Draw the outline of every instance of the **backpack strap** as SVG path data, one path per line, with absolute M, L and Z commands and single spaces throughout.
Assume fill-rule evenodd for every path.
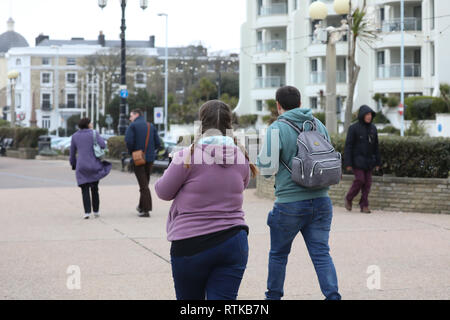
M 304 130 L 302 130 L 293 122 L 287 119 L 281 118 L 283 119 L 279 119 L 277 120 L 283 123 L 287 124 L 292 128 L 299 134 L 303 131 Z
M 277 120 L 288 125 L 293 129 L 299 134 L 303 133 L 302 132 L 302 130 L 293 122 L 287 119 L 282 118 L 282 119 Z M 291 174 L 292 174 L 292 170 L 289 167 L 281 158 L 281 155 L 280 157 L 280 161 L 285 167 L 289 172 Z

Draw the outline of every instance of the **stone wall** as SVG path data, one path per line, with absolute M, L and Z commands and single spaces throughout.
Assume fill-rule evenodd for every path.
M 374 175 L 371 191 L 369 197 L 370 209 L 380 210 L 410 212 L 450 214 L 450 179 L 401 178 L 389 176 L 378 177 Z M 340 184 L 330 188 L 330 196 L 335 206 L 344 207 L 344 198 L 352 183 L 354 177 L 351 175 L 344 175 Z M 274 177 L 266 179 L 262 176 L 258 176 L 257 181 L 257 195 L 261 197 L 274 199 Z M 358 210 L 359 194 L 353 201 L 354 210 Z

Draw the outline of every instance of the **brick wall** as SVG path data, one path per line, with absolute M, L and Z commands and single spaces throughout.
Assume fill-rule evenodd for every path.
M 377 210 L 428 213 L 435 213 L 450 214 L 450 179 L 401 178 L 389 176 L 378 177 L 374 175 L 371 191 L 369 197 L 370 208 Z M 344 207 L 344 198 L 350 187 L 353 181 L 353 176 L 349 175 L 345 175 L 339 185 L 331 187 L 329 194 L 334 206 Z M 267 179 L 261 176 L 257 176 L 257 195 L 261 197 L 274 199 L 274 177 Z M 358 209 L 359 195 L 353 200 L 353 207 Z

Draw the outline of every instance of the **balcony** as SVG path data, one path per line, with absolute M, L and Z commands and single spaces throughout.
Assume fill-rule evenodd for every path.
M 282 15 L 287 15 L 288 13 L 288 8 L 287 3 L 274 3 L 269 6 L 265 7 L 261 7 L 259 11 L 259 15 L 262 16 Z
M 256 78 L 255 83 L 255 88 L 257 89 L 270 88 L 277 88 L 281 87 L 285 85 L 285 77 L 279 76 L 271 76 L 267 77 L 260 77 Z
M 401 30 L 401 18 L 393 18 L 395 19 L 387 20 L 382 22 L 381 31 L 384 32 L 400 32 Z M 405 18 L 404 21 L 404 30 L 407 31 L 421 31 L 422 29 L 422 20 L 419 18 L 409 17 L 411 18 Z
M 69 104 L 59 104 L 59 109 L 81 109 L 81 105 L 72 103 L 67 103 Z
M 41 110 L 44 111 L 52 111 L 52 105 L 48 103 L 43 103 L 41 106 Z
M 377 72 L 377 79 L 401 78 L 401 64 L 393 64 L 389 65 L 379 65 Z M 405 77 L 413 78 L 414 77 L 416 78 L 421 77 L 421 64 L 406 63 L 404 67 L 404 73 Z
M 310 84 L 314 85 L 319 84 L 324 84 L 326 81 L 326 71 L 315 71 L 310 73 Z M 347 81 L 347 72 L 345 71 L 337 71 L 336 74 L 336 82 L 339 83 L 346 83 Z
M 284 51 L 286 50 L 286 42 L 283 40 L 270 40 L 272 41 L 264 42 L 266 43 L 261 42 L 257 44 L 256 52 L 259 53 L 275 52 Z

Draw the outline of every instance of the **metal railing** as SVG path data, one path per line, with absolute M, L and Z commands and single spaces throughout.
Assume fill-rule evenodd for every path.
M 377 73 L 377 78 L 381 79 L 392 78 L 397 78 L 401 77 L 401 64 L 393 64 L 389 65 L 382 65 L 378 66 Z M 405 77 L 421 77 L 421 64 L 407 63 L 406 63 L 404 67 L 404 73 Z
M 52 111 L 52 106 L 51 104 L 43 103 L 41 106 L 42 111 Z
M 314 71 L 310 73 L 310 84 L 321 84 L 325 83 L 325 78 L 326 72 L 324 71 Z
M 286 15 L 288 12 L 288 8 L 286 3 L 279 3 L 275 4 L 270 5 L 272 6 L 265 7 L 261 7 L 259 13 L 260 16 L 280 15 Z
M 326 81 L 326 71 L 314 71 L 310 73 L 310 84 L 324 84 Z M 347 72 L 345 71 L 336 71 L 336 82 L 339 83 L 346 83 L 347 79 Z
M 401 31 L 401 18 L 394 18 L 394 19 L 383 21 L 381 26 L 382 32 L 397 32 Z M 421 18 L 409 17 L 410 18 L 405 18 L 404 23 L 404 30 L 407 31 L 421 31 L 422 29 L 422 23 Z
M 262 88 L 278 88 L 285 85 L 285 81 L 284 77 L 278 76 L 270 76 L 268 77 L 264 77 L 266 78 L 260 77 L 256 78 L 255 83 L 255 88 L 259 89 Z
M 286 42 L 283 40 L 270 40 L 272 41 L 264 42 L 259 42 L 257 45 L 256 51 L 258 52 L 262 52 L 281 51 L 285 51 L 286 49 Z

